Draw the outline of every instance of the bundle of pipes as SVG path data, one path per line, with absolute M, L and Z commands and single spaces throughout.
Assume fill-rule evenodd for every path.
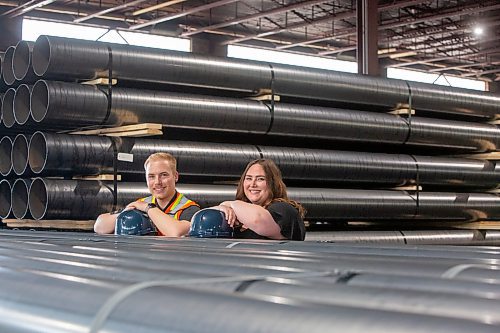
M 312 188 L 287 188 L 290 198 L 301 202 L 307 210 L 306 219 L 314 221 L 339 220 L 345 221 L 368 220 L 404 220 L 423 219 L 461 221 L 487 220 L 500 218 L 500 197 L 493 194 L 478 193 L 421 192 L 413 195 L 403 191 Z M 114 210 L 112 184 L 98 181 L 61 180 L 41 178 L 35 178 L 30 187 L 28 200 L 18 200 L 19 204 L 28 202 L 30 212 L 34 219 L 73 219 L 78 220 L 95 219 L 98 214 Z M 234 200 L 237 187 L 226 185 L 178 184 L 178 190 L 204 207 L 216 205 L 223 201 Z M 149 195 L 145 183 L 118 183 L 118 207 L 122 207 L 134 200 Z M 15 207 L 19 211 L 24 211 L 25 207 Z
M 500 114 L 500 97 L 487 93 L 406 81 L 371 77 L 339 72 L 236 59 L 208 57 L 182 52 L 170 51 L 125 45 L 113 44 L 48 36 L 40 36 L 34 45 L 32 59 L 33 69 L 38 76 L 46 78 L 70 78 L 91 79 L 108 76 L 108 70 L 111 69 L 113 77 L 132 80 L 169 83 L 246 91 L 256 91 L 267 88 L 280 95 L 340 102 L 368 106 L 376 106 L 390 108 L 402 103 L 410 103 L 412 108 L 439 113 L 455 113 L 463 115 L 473 115 L 491 118 Z
M 127 138 L 114 138 L 98 136 L 70 135 L 35 132 L 27 145 L 27 136 L 20 134 L 14 139 L 12 150 L 13 171 L 19 176 L 29 176 L 33 174 L 47 176 L 65 176 L 113 173 L 115 152 L 132 154 L 133 162 L 117 161 L 117 171 L 122 174 L 144 174 L 144 162 L 151 153 L 158 152 L 170 153 L 177 158 L 178 168 L 182 175 L 212 177 L 221 177 L 237 179 L 249 161 L 261 158 L 273 159 L 280 168 L 285 179 L 290 180 L 355 183 L 361 183 L 382 186 L 395 186 L 413 183 L 417 180 L 422 185 L 438 185 L 483 188 L 495 188 L 500 182 L 500 167 L 493 162 L 460 158 L 450 158 L 327 150 L 298 148 L 289 148 L 254 145 L 231 144 Z M 26 172 L 28 163 L 32 173 Z
M 147 122 L 160 123 L 166 126 L 232 132 L 285 136 L 290 137 L 382 143 L 418 146 L 434 146 L 476 151 L 486 151 L 498 149 L 500 145 L 500 129 L 493 125 L 459 121 L 443 120 L 419 117 L 412 117 L 410 122 L 406 119 L 387 114 L 279 103 L 270 110 L 270 106 L 258 101 L 209 96 L 120 88 L 114 88 L 110 105 L 106 93 L 94 87 L 80 84 L 39 80 L 33 87 L 31 94 L 31 102 L 27 100 L 27 94 L 16 94 L 16 98 L 25 99 L 15 103 L 16 119 L 27 119 L 30 111 L 36 127 L 67 129 L 89 126 L 112 126 Z
M 4 307 L 0 322 L 1 331 L 30 332 L 97 332 L 101 330 L 123 332 L 178 332 L 216 331 L 221 332 L 326 332 L 333 328 L 346 332 L 497 332 L 500 324 L 500 275 L 496 263 L 499 248 L 470 247 L 466 250 L 454 247 L 411 247 L 391 246 L 377 247 L 342 244 L 319 244 L 311 242 L 267 242 L 220 240 L 164 239 L 112 237 L 87 237 L 66 233 L 40 234 L 3 231 L 0 252 L 2 259 L 0 300 Z M 66 302 L 76 298 L 79 302 Z

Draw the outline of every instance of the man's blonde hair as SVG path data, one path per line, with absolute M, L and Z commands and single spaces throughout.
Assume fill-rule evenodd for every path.
M 146 169 L 150 162 L 157 161 L 161 161 L 163 160 L 168 162 L 174 172 L 177 170 L 177 162 L 175 157 L 168 153 L 160 152 L 158 153 L 154 153 L 150 155 L 147 159 L 144 164 L 144 168 Z

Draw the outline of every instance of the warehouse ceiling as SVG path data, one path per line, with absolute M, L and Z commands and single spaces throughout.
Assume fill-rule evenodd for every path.
M 295 1 L 289 0 L 272 0 L 250 1 L 224 0 L 211 1 L 191 0 L 147 1 L 142 0 L 130 1 L 54 1 L 0 1 L 0 12 L 5 17 L 16 17 L 20 16 L 39 17 L 110 27 L 115 27 L 194 38 L 211 36 L 213 40 L 226 45 L 231 44 L 255 45 L 261 47 L 342 59 L 356 59 L 356 0 L 332 0 L 328 1 L 308 0 Z M 467 0 L 380 0 L 378 6 L 379 16 L 378 51 L 381 64 L 385 66 L 419 69 L 439 73 L 447 73 L 465 77 L 500 81 L 500 0 L 477 1 Z M 474 32 L 479 26 L 483 29 L 482 35 Z

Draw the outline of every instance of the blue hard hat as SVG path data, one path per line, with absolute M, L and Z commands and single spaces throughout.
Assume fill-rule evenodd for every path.
M 153 223 L 145 213 L 139 210 L 134 209 L 132 210 L 127 210 L 120 213 L 117 217 L 115 227 L 115 235 L 156 235 L 156 229 Z
M 190 237 L 207 238 L 233 238 L 233 228 L 229 226 L 229 225 L 225 217 L 224 213 L 216 209 L 211 208 L 207 208 L 199 211 L 192 217 L 191 222 L 191 226 L 188 234 Z

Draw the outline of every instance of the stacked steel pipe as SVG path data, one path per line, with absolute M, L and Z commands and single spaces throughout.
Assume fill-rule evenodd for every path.
M 0 301 L 5 306 L 0 321 L 1 331 L 18 332 L 140 332 L 213 332 L 325 332 L 337 329 L 343 332 L 498 332 L 500 325 L 500 271 L 497 265 L 499 248 L 470 247 L 466 249 L 444 246 L 407 246 L 396 244 L 357 245 L 309 242 L 170 239 L 82 236 L 69 233 L 2 232 L 0 252 L 2 259 Z
M 243 60 L 215 58 L 180 52 L 79 40 L 48 36 L 40 36 L 35 43 L 33 51 L 33 67 L 36 74 L 41 77 L 71 77 L 85 79 L 107 76 L 109 68 L 113 71 L 113 76 L 119 79 L 170 83 L 228 89 L 251 91 L 267 88 L 280 95 L 332 101 L 391 108 L 400 103 L 410 103 L 415 109 L 436 112 L 447 112 L 482 116 L 491 118 L 500 113 L 500 97 L 490 94 L 455 88 L 439 87 L 433 85 L 356 75 L 352 74 Z
M 484 152 L 497 150 L 500 144 L 500 129 L 493 125 L 474 122 L 420 117 L 401 117 L 366 110 L 368 105 L 386 110 L 402 103 L 413 109 L 442 117 L 447 113 L 472 116 L 469 120 L 493 117 L 500 113 L 499 98 L 493 94 L 400 81 L 242 60 L 213 58 L 177 52 L 43 36 L 34 44 L 22 41 L 12 48 L 9 60 L 15 81 L 3 97 L 2 123 L 19 135 L 1 138 L 0 154 L 8 155 L 0 165 L 3 177 L 22 177 L 17 186 L 23 193 L 12 193 L 11 198 L 25 198 L 28 189 L 28 212 L 35 218 L 87 219 L 112 208 L 114 199 L 110 184 L 39 178 L 28 188 L 27 178 L 35 175 L 40 177 L 86 175 L 112 172 L 116 152 L 133 155 L 133 162 L 116 161 L 119 174 L 128 175 L 143 173 L 143 160 L 154 151 L 168 151 L 178 158 L 180 171 L 188 182 L 237 179 L 247 161 L 258 158 L 274 159 L 283 171 L 285 181 L 294 181 L 293 196 L 307 207 L 309 220 L 398 220 L 421 219 L 478 220 L 499 218 L 497 196 L 485 193 L 473 193 L 498 186 L 500 170 L 494 162 L 456 158 L 425 156 L 426 149 L 450 149 L 454 152 Z M 424 154 L 394 154 L 286 147 L 247 143 L 202 143 L 206 131 L 245 134 L 249 137 L 273 139 L 286 137 L 316 141 L 387 144 L 402 150 L 409 147 Z M 31 133 L 40 129 L 64 131 L 89 126 L 115 126 L 139 122 L 158 122 L 167 127 L 192 130 L 200 137 L 186 141 L 168 141 L 54 134 L 46 132 Z M 118 86 L 103 88 L 78 84 L 73 81 L 110 75 L 114 78 L 220 89 L 216 96 L 200 95 L 165 91 L 169 86 L 157 85 L 155 90 L 133 89 Z M 255 91 L 271 87 L 272 93 L 296 98 L 307 104 L 313 99 L 335 102 L 364 110 L 355 110 L 311 105 L 245 100 L 221 95 L 220 90 Z M 190 195 L 208 206 L 233 197 L 235 188 L 200 184 L 186 185 Z M 138 192 L 130 189 L 132 183 L 123 182 L 118 189 L 118 206 L 145 194 L 144 187 Z M 441 191 L 411 193 L 385 190 L 388 187 L 410 184 Z M 27 200 L 16 200 L 16 216 L 23 216 Z M 337 187 L 341 189 L 310 187 L 321 182 L 323 186 Z M 72 82 L 47 81 L 53 78 Z M 35 76 L 42 78 L 32 86 Z M 352 185 L 357 189 L 344 189 Z M 370 189 L 358 189 L 368 185 Z

